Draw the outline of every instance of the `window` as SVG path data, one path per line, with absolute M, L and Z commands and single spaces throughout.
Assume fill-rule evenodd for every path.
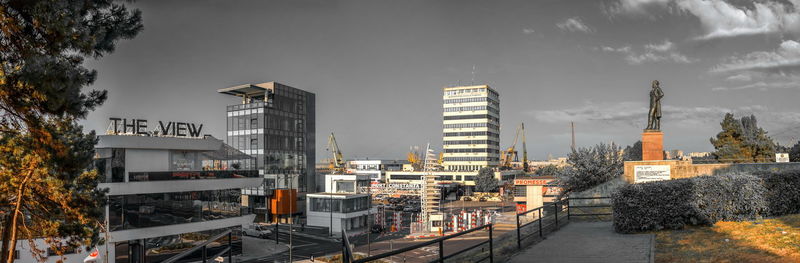
M 258 139 L 251 139 L 250 142 L 250 149 L 256 149 L 260 148 L 258 146 Z
M 259 127 L 258 126 L 258 118 L 251 118 L 250 123 L 250 127 L 251 129 Z

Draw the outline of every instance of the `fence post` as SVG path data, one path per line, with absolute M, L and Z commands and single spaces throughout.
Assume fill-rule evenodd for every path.
M 489 262 L 492 263 L 493 263 L 493 226 L 490 222 L 489 227 Z
M 202 256 L 202 262 L 204 263 L 208 262 L 206 261 L 207 257 L 207 249 L 205 245 L 202 248 L 201 254 Z
M 556 229 L 560 228 L 559 227 L 558 222 L 558 203 L 560 202 L 556 201 L 553 205 L 554 205 L 555 217 L 555 221 Z
M 566 200 L 567 206 L 568 217 L 567 217 L 569 222 L 570 221 L 571 213 L 571 205 L 570 200 L 568 197 Z
M 538 220 L 537 218 L 539 225 L 539 236 L 541 237 L 543 236 L 542 231 L 542 207 L 539 207 L 538 210 Z
M 521 239 L 520 226 L 519 213 L 516 213 L 516 227 L 517 237 L 518 249 L 521 249 Z
M 444 248 L 443 244 L 444 240 L 440 240 L 439 243 L 439 262 L 443 263 L 444 261 Z

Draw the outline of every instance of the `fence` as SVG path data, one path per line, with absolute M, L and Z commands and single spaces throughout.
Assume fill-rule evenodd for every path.
M 585 212 L 587 208 L 594 209 L 611 209 L 611 202 L 604 204 L 595 201 L 590 204 L 571 205 L 573 200 L 594 201 L 605 199 L 610 199 L 610 197 L 577 197 L 565 199 L 531 209 L 525 212 L 516 214 L 516 250 L 523 249 L 523 241 L 533 237 L 543 237 L 547 233 L 551 233 L 570 222 L 573 217 L 607 216 L 612 213 Z M 399 254 L 438 243 L 438 258 L 430 262 L 443 262 L 486 244 L 489 246 L 488 256 L 470 261 L 475 262 L 481 262 L 487 260 L 491 263 L 495 260 L 495 247 L 493 233 L 494 224 L 490 223 L 483 226 L 476 227 L 465 231 L 380 254 L 356 260 L 353 255 L 349 240 L 344 232 L 342 238 L 342 258 L 344 263 L 362 263 L 390 257 Z M 444 249 L 445 241 L 474 232 L 487 228 L 489 233 L 487 239 L 478 243 L 445 256 Z M 513 243 L 507 242 L 509 246 L 513 251 Z M 499 248 L 504 249 L 502 241 Z M 502 235 L 500 241 L 506 239 Z M 547 232 L 548 228 L 553 230 Z

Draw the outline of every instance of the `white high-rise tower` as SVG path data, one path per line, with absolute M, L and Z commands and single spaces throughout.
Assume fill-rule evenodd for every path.
M 494 166 L 498 165 L 500 155 L 499 136 L 499 94 L 487 85 L 478 85 L 476 86 L 464 86 L 444 88 L 443 101 L 443 165 L 445 170 L 452 171 L 474 171 L 487 166 Z

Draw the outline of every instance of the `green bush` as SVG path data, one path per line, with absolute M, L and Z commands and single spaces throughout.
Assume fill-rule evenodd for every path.
M 731 175 L 709 176 L 628 185 L 621 188 L 613 195 L 613 209 L 614 225 L 617 232 L 627 233 L 665 229 L 680 229 L 687 225 L 710 225 L 722 220 L 745 220 L 767 215 L 769 211 L 767 184 L 763 176 L 738 174 Z

